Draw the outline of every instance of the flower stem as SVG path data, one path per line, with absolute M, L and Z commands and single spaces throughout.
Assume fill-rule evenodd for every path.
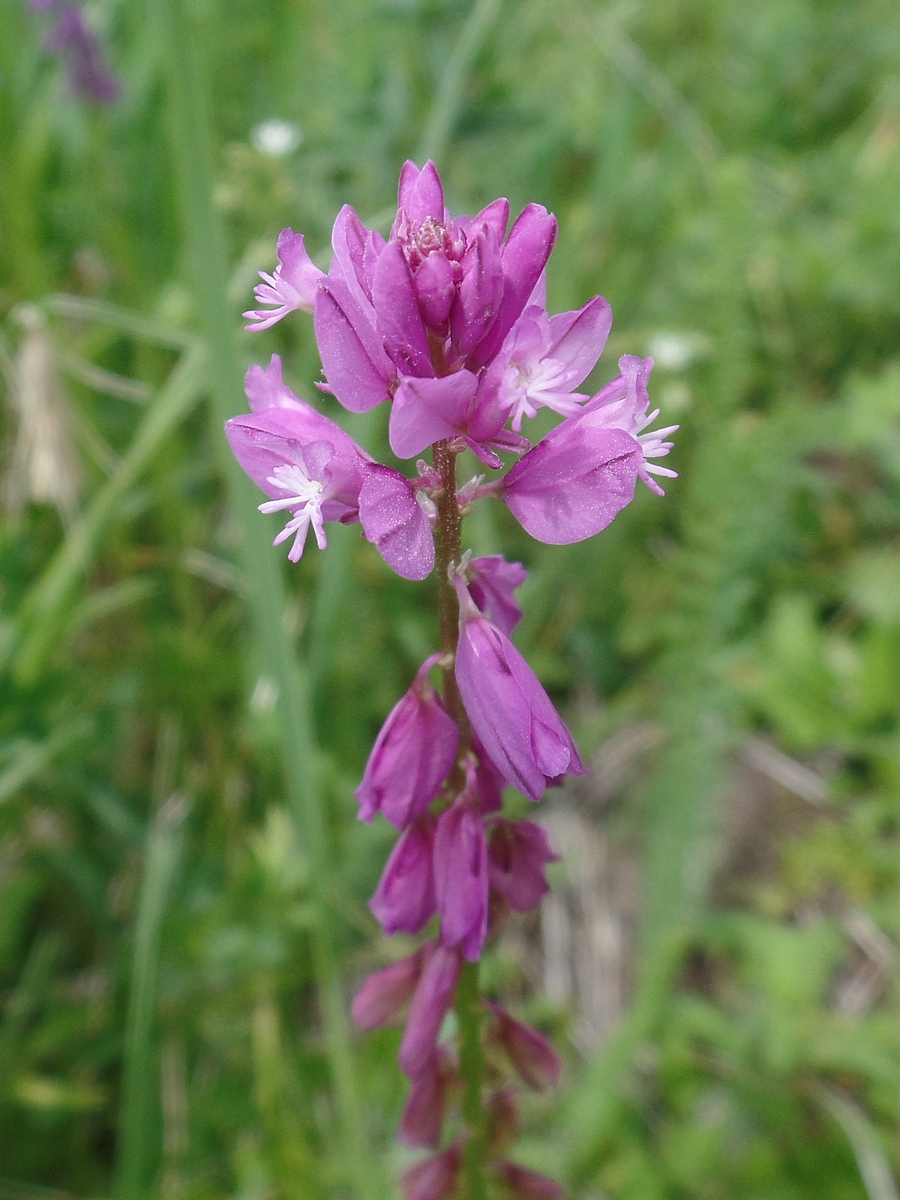
M 450 779 L 450 787 L 461 790 L 465 785 L 464 759 L 472 744 L 472 732 L 459 692 L 454 670 L 454 660 L 458 638 L 459 603 L 448 569 L 461 559 L 461 524 L 456 485 L 456 453 L 447 440 L 435 444 L 433 452 L 434 466 L 441 476 L 442 486 L 438 497 L 437 560 L 440 643 L 446 662 L 444 668 L 444 706 L 460 727 L 460 746 L 458 760 Z M 467 1127 L 463 1161 L 467 1200 L 486 1200 L 485 1171 L 485 1124 L 482 1100 L 483 1058 L 481 1043 L 481 1002 L 479 986 L 479 967 L 476 961 L 464 965 L 456 991 L 456 1008 L 459 1026 L 460 1070 L 464 1083 L 463 1118 Z
M 456 1006 L 459 1027 L 460 1069 L 465 1086 L 462 1108 L 468 1136 L 463 1150 L 463 1162 L 466 1200 L 486 1200 L 485 1167 L 486 1140 L 484 1114 L 482 1101 L 483 1057 L 481 1042 L 481 1003 L 479 985 L 479 962 L 465 964 L 457 987 Z

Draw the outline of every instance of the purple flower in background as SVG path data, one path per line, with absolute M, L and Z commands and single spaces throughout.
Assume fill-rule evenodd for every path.
M 539 800 L 548 785 L 567 775 L 579 775 L 585 773 L 572 737 L 540 683 L 522 656 L 500 630 L 479 613 L 461 580 L 457 578 L 456 584 L 460 602 L 460 628 L 456 666 L 457 681 L 466 711 L 477 735 L 493 763 L 507 780 L 533 801 Z
M 360 820 L 371 821 L 379 810 L 397 829 L 404 829 L 425 812 L 440 790 L 455 761 L 459 742 L 459 728 L 445 711 L 439 697 L 428 680 L 428 673 L 439 660 L 440 654 L 428 658 L 419 670 L 410 689 L 390 713 L 374 745 L 361 783 L 356 791 Z
M 57 57 L 64 68 L 67 88 L 72 97 L 87 100 L 98 105 L 113 103 L 121 97 L 121 84 L 106 64 L 99 40 L 86 23 L 81 7 L 73 3 L 64 3 L 59 0 L 28 0 L 31 12 L 50 12 L 55 17 L 44 38 L 44 48 Z
M 502 1189 L 500 1194 L 504 1200 L 565 1200 L 565 1192 L 561 1185 L 548 1177 L 513 1163 L 500 1162 L 493 1165 L 497 1180 Z
M 448 1200 L 456 1194 L 456 1186 L 461 1164 L 462 1148 L 459 1143 L 454 1143 L 444 1151 L 421 1161 L 406 1170 L 401 1179 L 401 1186 L 405 1200 Z
M 444 1117 L 449 1090 L 458 1083 L 458 1070 L 454 1057 L 440 1047 L 434 1054 L 423 1071 L 413 1082 L 401 1119 L 398 1138 L 406 1146 L 438 1146 L 440 1142 Z
M 352 1016 L 361 1029 L 370 1030 L 386 1024 L 413 997 L 424 969 L 435 947 L 435 943 L 425 943 L 418 951 L 369 976 L 357 993 L 352 1004 Z

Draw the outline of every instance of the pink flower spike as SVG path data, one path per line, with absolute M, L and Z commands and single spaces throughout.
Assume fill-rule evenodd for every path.
M 514 911 L 525 913 L 536 907 L 549 890 L 545 875 L 546 863 L 560 860 L 550 846 L 547 831 L 540 825 L 527 821 L 512 821 L 501 819 L 492 826 L 489 845 L 489 876 L 491 888 L 503 897 Z
M 533 1090 L 544 1091 L 558 1085 L 562 1068 L 561 1061 L 548 1040 L 535 1029 L 514 1019 L 499 1006 L 491 1002 L 486 1002 L 486 1006 L 496 1019 L 490 1030 L 488 1042 L 504 1052 L 524 1083 Z
M 422 1073 L 413 1083 L 401 1119 L 398 1138 L 401 1143 L 410 1147 L 428 1146 L 437 1147 L 440 1143 L 448 1090 L 459 1080 L 455 1063 L 449 1053 L 439 1047 Z
M 565 1192 L 560 1184 L 546 1176 L 509 1162 L 494 1163 L 494 1169 L 503 1189 L 501 1194 L 504 1200 L 565 1200 Z
M 360 519 L 365 534 L 391 568 L 406 580 L 416 581 L 423 580 L 430 574 L 434 564 L 435 553 L 433 533 L 427 516 L 417 498 L 417 490 L 404 476 L 391 468 L 372 463 L 366 470 L 359 498 Z
M 459 743 L 458 726 L 444 710 L 437 694 L 428 681 L 428 673 L 441 656 L 436 654 L 428 658 L 419 670 L 409 691 L 392 710 L 378 735 L 356 795 L 360 808 L 359 819 L 369 822 L 379 810 L 393 826 L 403 830 L 423 814 L 438 794 L 455 761 Z
M 414 936 L 425 927 L 436 911 L 433 854 L 435 835 L 435 820 L 428 813 L 416 821 L 399 839 L 388 861 L 377 889 L 369 903 L 370 909 L 388 936 L 401 931 Z
M 631 500 L 642 460 L 641 445 L 622 429 L 608 429 L 599 412 L 574 417 L 562 422 L 515 464 L 502 481 L 502 497 L 525 530 L 539 541 L 550 544 L 568 544 L 586 539 L 604 529 Z
M 278 264 L 273 274 L 258 272 L 265 283 L 255 286 L 255 296 L 259 304 L 276 306 L 270 310 L 260 308 L 242 314 L 252 322 L 245 327 L 251 331 L 260 331 L 269 328 L 289 313 L 300 309 L 312 313 L 314 309 L 319 285 L 325 277 L 323 272 L 312 262 L 304 246 L 304 236 L 289 229 L 282 230 L 277 243 Z
M 459 1143 L 455 1143 L 442 1152 L 415 1164 L 404 1172 L 400 1181 L 404 1200 L 454 1200 L 458 1194 L 457 1186 L 461 1163 L 462 1150 Z
M 374 973 L 367 978 L 353 1000 L 351 1012 L 356 1023 L 362 1030 L 372 1030 L 387 1023 L 413 995 L 424 968 L 436 943 L 426 943 L 415 953 Z
M 433 1054 L 443 1021 L 452 1004 L 462 965 L 462 959 L 457 949 L 437 945 L 425 966 L 413 996 L 406 1027 L 399 1053 L 399 1066 L 409 1078 L 415 1080 L 426 1069 Z
M 481 955 L 487 933 L 488 905 L 487 846 L 483 818 L 473 796 L 465 793 L 440 815 L 435 838 L 434 867 L 437 904 L 441 917 L 441 940 L 446 947 L 459 945 L 465 958 L 472 963 Z
M 479 610 L 493 622 L 503 634 L 510 636 L 522 617 L 522 610 L 514 598 L 513 592 L 524 584 L 528 576 L 528 572 L 521 563 L 508 563 L 502 555 L 491 555 L 470 560 L 466 572 L 469 582 L 469 591 Z
M 564 775 L 579 775 L 585 773 L 571 734 L 526 661 L 501 631 L 479 613 L 461 579 L 454 581 L 460 598 L 460 632 L 456 661 L 456 674 L 462 700 L 475 732 L 491 760 L 507 780 L 533 801 L 539 800 L 547 786 Z

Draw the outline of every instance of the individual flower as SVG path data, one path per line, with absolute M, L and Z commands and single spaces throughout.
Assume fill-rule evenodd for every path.
M 476 961 L 480 956 L 487 933 L 488 915 L 488 882 L 487 849 L 484 823 L 474 790 L 474 771 L 469 787 L 438 819 L 434 850 L 434 873 L 437 904 L 441 917 L 441 941 L 446 946 L 459 946 L 467 961 Z
M 414 1080 L 402 1114 L 398 1136 L 400 1141 L 407 1146 L 439 1146 L 449 1091 L 459 1083 L 458 1066 L 454 1057 L 443 1048 L 438 1048 L 420 1075 Z
M 460 601 L 460 629 L 456 660 L 456 677 L 465 709 L 474 729 L 491 761 L 507 780 L 533 801 L 538 801 L 548 785 L 567 775 L 579 775 L 585 773 L 571 734 L 526 661 L 499 628 L 480 614 L 460 578 L 455 581 Z
M 553 429 L 512 467 L 499 484 L 500 495 L 526 531 L 538 540 L 549 544 L 567 544 L 583 540 L 604 529 L 632 499 L 642 460 L 642 450 L 635 438 L 621 429 L 608 427 L 600 414 L 592 412 L 567 419 Z
M 258 411 L 226 421 L 225 431 L 233 451 L 243 469 L 271 499 L 258 507 L 265 513 L 285 511 L 290 514 L 288 522 L 275 539 L 275 546 L 293 536 L 289 559 L 295 562 L 301 558 L 308 530 L 313 529 L 319 549 L 328 545 L 323 523 L 333 519 L 344 523 L 356 521 L 364 467 L 369 461 L 368 455 L 337 425 L 289 392 L 282 383 L 280 359 L 274 355 L 269 368 L 251 367 L 246 376 L 246 388 Z
M 361 1029 L 370 1030 L 386 1024 L 412 997 L 436 944 L 432 942 L 425 944 L 414 953 L 372 974 L 366 979 L 354 998 L 351 1011 L 355 1021 Z
M 378 811 L 398 829 L 404 829 L 425 812 L 440 790 L 455 761 L 459 743 L 459 728 L 445 711 L 441 701 L 428 679 L 428 673 L 441 657 L 437 654 L 429 657 L 418 671 L 410 689 L 390 713 L 376 740 L 356 795 L 360 806 L 359 819 L 370 822 Z
M 510 563 L 501 554 L 470 559 L 465 572 L 471 597 L 480 611 L 492 621 L 503 634 L 510 636 L 521 619 L 523 611 L 514 597 L 514 592 L 527 581 L 528 573 L 521 563 Z
M 508 1059 L 526 1085 L 535 1091 L 543 1091 L 558 1085 L 562 1065 L 560 1059 L 547 1039 L 535 1029 L 514 1019 L 499 1006 L 488 1001 L 486 1005 L 494 1018 L 488 1036 L 488 1044 L 501 1050 Z
M 313 312 L 320 281 L 324 278 L 324 274 L 311 260 L 305 248 L 303 235 L 294 233 L 291 228 L 282 230 L 277 243 L 278 264 L 273 274 L 258 272 L 265 283 L 255 286 L 255 298 L 260 305 L 274 305 L 271 309 L 260 308 L 242 313 L 251 322 L 245 327 L 253 332 L 269 328 L 291 312 L 299 310 Z
M 414 936 L 421 931 L 436 911 L 435 883 L 433 864 L 435 836 L 435 820 L 427 813 L 413 823 L 400 837 L 389 859 L 377 889 L 369 904 L 370 909 L 388 935 L 401 931 Z
M 619 359 L 620 375 L 601 388 L 584 406 L 583 414 L 589 414 L 596 428 L 622 429 L 636 439 L 640 446 L 642 457 L 638 466 L 638 474 L 648 487 L 659 495 L 664 495 L 663 488 L 650 476 L 677 477 L 677 471 L 648 462 L 652 458 L 667 457 L 674 443 L 664 440 L 679 428 L 677 424 L 659 430 L 643 432 L 660 414 L 659 408 L 647 413 L 650 404 L 647 382 L 654 359 L 626 355 Z
M 565 1192 L 561 1185 L 548 1177 L 513 1163 L 501 1162 L 493 1164 L 493 1170 L 502 1190 L 500 1194 L 504 1200 L 565 1200 Z
M 65 70 L 67 90 L 74 97 L 87 100 L 99 105 L 112 103 L 120 99 L 122 91 L 121 84 L 106 64 L 100 42 L 85 21 L 82 9 L 75 3 L 63 3 L 58 0 L 33 0 L 30 4 L 32 11 L 53 11 L 56 18 L 44 37 L 44 48 L 58 58 Z
M 427 1067 L 434 1052 L 442 1023 L 452 1004 L 462 965 L 462 959 L 457 949 L 438 944 L 431 952 L 419 978 L 412 998 L 404 1035 L 399 1052 L 400 1067 L 410 1079 L 416 1079 Z
M 376 463 L 367 467 L 359 498 L 359 514 L 365 535 L 385 560 L 401 577 L 413 581 L 422 580 L 430 574 L 435 560 L 434 537 L 429 519 L 419 499 L 421 492 L 405 477 L 391 468 Z
M 573 390 L 587 377 L 601 354 L 610 330 L 612 318 L 609 303 L 602 297 L 596 296 L 580 310 L 549 316 L 542 306 L 529 304 L 511 330 L 486 372 L 486 386 L 496 388 L 501 410 L 511 418 L 513 430 L 519 432 L 524 417 L 534 417 L 539 408 L 547 407 L 564 416 L 575 414 L 588 395 Z
M 552 850 L 546 830 L 535 822 L 499 819 L 492 825 L 488 850 L 490 887 L 503 897 L 514 911 L 526 912 L 537 906 L 549 889 L 545 875 L 546 863 L 559 861 L 559 856 Z
M 462 1159 L 462 1147 L 457 1141 L 440 1153 L 418 1162 L 406 1170 L 401 1177 L 401 1184 L 404 1200 L 450 1200 L 457 1195 L 457 1185 Z

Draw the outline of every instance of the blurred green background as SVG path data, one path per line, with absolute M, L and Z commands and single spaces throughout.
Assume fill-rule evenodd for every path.
M 395 1061 L 399 1032 L 355 1035 L 345 1013 L 359 979 L 405 947 L 384 942 L 365 906 L 392 840 L 382 825 L 358 826 L 353 791 L 380 723 L 436 640 L 430 584 L 404 584 L 350 528 L 293 568 L 268 544 L 277 527 L 229 464 L 220 421 L 243 410 L 242 371 L 277 350 L 296 389 L 312 398 L 319 371 L 310 320 L 298 315 L 261 336 L 240 329 L 258 269 L 272 269 L 277 231 L 291 224 L 326 265 L 331 221 L 343 202 L 385 227 L 404 158 L 436 156 L 453 212 L 473 212 L 498 195 L 551 207 L 561 226 L 548 284 L 556 311 L 606 294 L 616 323 L 595 381 L 612 377 L 620 353 L 655 354 L 652 393 L 666 423 L 681 421 L 667 498 L 642 493 L 605 533 L 579 546 L 540 547 L 497 508 L 472 519 L 469 543 L 523 560 L 531 572 L 518 642 L 570 721 L 595 772 L 539 808 L 565 858 L 541 918 L 511 926 L 485 965 L 488 988 L 552 1035 L 568 1064 L 559 1095 L 526 1101 L 520 1160 L 563 1179 L 576 1200 L 898 1200 L 898 800 L 900 769 L 900 24 L 891 0 L 649 0 L 599 5 L 586 0 L 183 0 L 98 0 L 87 8 L 125 91 L 103 110 L 67 97 L 58 64 L 41 49 L 43 21 L 9 0 L 0 12 L 0 361 L 5 379 L 0 594 L 0 1200 L 388 1198 L 409 1155 L 392 1140 L 405 1089 Z M 377 455 L 386 442 L 379 413 L 344 422 Z

